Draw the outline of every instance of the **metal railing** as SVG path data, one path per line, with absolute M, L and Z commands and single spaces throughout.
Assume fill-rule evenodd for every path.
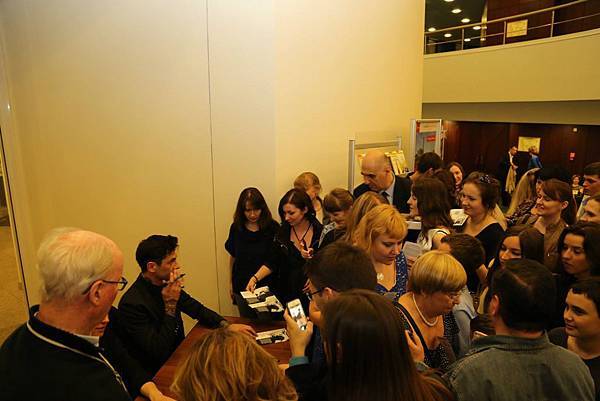
M 429 54 L 492 46 L 557 36 L 591 29 L 600 28 L 600 6 L 598 11 L 573 18 L 557 20 L 557 16 L 563 9 L 574 8 L 590 1 L 590 3 L 600 4 L 599 0 L 577 0 L 570 3 L 483 22 L 464 24 L 459 26 L 436 30 L 432 32 L 425 32 L 425 54 Z M 529 20 L 533 16 L 540 20 L 548 20 L 533 26 L 529 26 Z M 584 20 L 591 22 L 588 27 L 572 24 Z M 460 38 L 454 39 L 449 39 L 457 36 Z M 571 26 L 565 25 L 571 23 Z

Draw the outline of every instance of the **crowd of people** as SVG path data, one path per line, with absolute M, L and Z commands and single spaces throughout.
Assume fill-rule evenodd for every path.
M 231 260 L 230 296 L 242 317 L 258 318 L 240 294 L 267 285 L 283 304 L 299 299 L 310 317 L 303 331 L 286 311 L 284 315 L 292 358 L 281 366 L 254 340 L 256 333 L 250 325 L 231 323 L 183 290 L 184 275 L 177 260 L 178 238 L 168 235 L 152 235 L 139 243 L 135 256 L 141 273 L 121 298 L 117 309 L 112 304 L 118 291 L 126 288 L 122 253 L 114 242 L 98 234 L 77 229 L 55 229 L 44 238 L 37 255 L 43 295 L 41 304 L 31 309 L 30 319 L 7 339 L 0 351 L 0 400 L 130 399 L 141 394 L 152 400 L 169 400 L 151 380 L 185 337 L 181 312 L 214 329 L 199 340 L 180 364 L 171 388 L 179 400 L 505 400 L 524 399 L 591 400 L 600 398 L 600 161 L 585 166 L 582 181 L 553 166 L 541 166 L 534 148 L 534 166 L 519 177 L 513 158 L 517 147 L 510 147 L 497 175 L 465 171 L 457 161 L 445 165 L 436 153 L 422 153 L 408 177 L 395 176 L 386 154 L 376 150 L 366 154 L 360 167 L 364 182 L 351 192 L 337 187 L 321 198 L 321 183 L 315 173 L 303 172 L 279 201 L 277 222 L 258 188 L 246 188 L 240 193 L 225 246 Z

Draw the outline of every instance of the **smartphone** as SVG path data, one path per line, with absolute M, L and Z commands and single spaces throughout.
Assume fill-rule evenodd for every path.
M 306 330 L 308 321 L 300 301 L 299 299 L 295 299 L 287 303 L 287 307 L 290 315 L 294 320 L 298 326 L 301 330 Z

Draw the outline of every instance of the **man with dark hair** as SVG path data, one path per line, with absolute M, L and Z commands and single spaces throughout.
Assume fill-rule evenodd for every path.
M 296 386 L 301 400 L 321 400 L 325 392 L 324 380 L 326 376 L 326 366 L 323 346 L 318 327 L 321 323 L 320 316 L 320 309 L 328 302 L 342 292 L 354 289 L 364 289 L 373 291 L 377 283 L 376 274 L 371 260 L 363 250 L 346 243 L 337 241 L 324 248 L 305 264 L 305 270 L 309 280 L 307 297 L 311 300 L 310 309 L 311 321 L 306 331 L 300 330 L 295 322 L 286 312 L 285 316 L 292 354 L 286 374 Z
M 470 282 L 474 288 L 473 293 L 477 290 L 478 285 L 480 281 L 484 281 L 487 273 L 484 263 L 485 261 L 485 253 L 483 247 L 478 239 L 467 234 L 459 233 L 453 233 L 442 238 L 439 250 L 449 252 L 452 256 L 456 258 L 463 267 L 467 275 L 467 285 L 461 290 L 460 294 L 459 303 L 453 308 L 452 312 L 459 328 L 459 356 L 462 356 L 469 350 L 471 342 L 470 329 L 471 322 L 477 315 L 475 307 L 469 286 Z
M 119 330 L 130 353 L 146 369 L 153 375 L 157 372 L 185 337 L 181 311 L 210 328 L 225 327 L 235 331 L 240 331 L 252 336 L 257 335 L 249 325 L 230 324 L 220 315 L 206 307 L 182 290 L 183 282 L 177 259 L 178 240 L 175 236 L 153 235 L 139 243 L 136 252 L 136 259 L 141 269 L 141 273 L 119 302 L 120 322 Z
M 415 171 L 410 175 L 410 179 L 414 182 L 419 178 L 425 176 L 431 176 L 433 172 L 443 167 L 443 162 L 440 156 L 434 152 L 426 152 L 420 156 L 418 160 L 415 165 Z
M 596 195 L 600 195 L 600 162 L 595 162 L 587 165 L 584 169 L 584 180 L 583 184 L 584 196 L 577 214 L 577 219 L 581 218 L 583 214 L 589 198 Z
M 409 213 L 409 207 L 407 204 L 410 194 L 411 180 L 407 178 L 396 176 L 393 171 L 389 158 L 381 150 L 375 150 L 367 153 L 363 159 L 361 165 L 361 175 L 363 176 L 364 182 L 355 188 L 353 192 L 354 197 L 357 198 L 364 193 L 371 191 L 380 193 L 388 202 L 396 207 L 401 213 Z
M 590 371 L 596 387 L 596 399 L 600 399 L 600 281 L 600 277 L 591 277 L 576 282 L 571 288 L 566 298 L 566 306 L 563 312 L 565 327 L 559 327 L 554 329 L 548 334 L 550 341 L 579 355 Z
M 472 400 L 513 400 L 518 399 L 541 400 L 594 400 L 594 385 L 588 369 L 578 356 L 550 343 L 544 331 L 552 317 L 555 303 L 556 290 L 554 280 L 550 272 L 543 264 L 527 259 L 508 261 L 506 267 L 496 273 L 490 289 L 491 299 L 488 308 L 496 334 L 475 339 L 470 353 L 453 365 L 445 377 L 459 401 Z

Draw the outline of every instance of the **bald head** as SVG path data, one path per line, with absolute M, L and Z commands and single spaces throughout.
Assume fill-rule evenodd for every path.
M 367 184 L 371 190 L 379 192 L 388 188 L 393 183 L 393 174 L 390 163 L 386 155 L 381 150 L 373 150 L 366 154 L 362 161 L 361 168 L 361 175 L 363 176 L 365 184 Z
M 42 297 L 44 302 L 58 299 L 66 301 L 70 301 L 83 294 L 90 285 L 97 281 L 122 275 L 123 259 L 122 253 L 114 242 L 105 236 L 89 231 L 72 228 L 58 228 L 52 230 L 44 237 L 38 250 L 38 267 L 42 282 Z

